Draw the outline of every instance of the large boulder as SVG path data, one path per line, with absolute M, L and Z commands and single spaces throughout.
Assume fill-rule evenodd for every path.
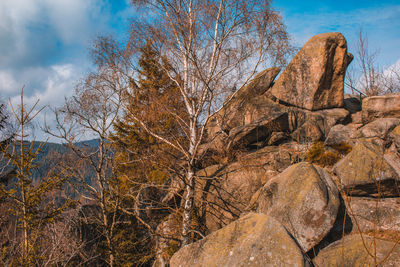
M 355 133 L 355 137 L 358 138 L 370 138 L 377 137 L 382 139 L 386 139 L 387 135 L 397 126 L 400 125 L 400 118 L 379 118 L 370 123 L 367 124 L 361 128 Z
M 347 194 L 355 196 L 384 196 L 388 197 L 393 196 L 399 196 L 399 174 L 396 170 L 399 160 L 396 155 L 385 153 L 385 151 L 382 140 L 378 138 L 370 138 L 368 139 L 359 139 L 351 152 L 334 166 L 334 172 L 339 179 L 341 185 Z
M 311 38 L 296 55 L 273 86 L 271 90 L 271 94 L 281 101 L 288 103 L 292 105 L 310 110 L 317 110 L 321 109 L 343 107 L 344 103 L 344 78 L 347 66 L 351 61 L 353 56 L 347 52 L 347 44 L 345 39 L 341 33 L 326 33 L 317 35 Z
M 350 114 L 347 110 L 339 108 L 328 109 L 312 112 L 304 110 L 293 108 L 289 108 L 289 123 L 290 129 L 294 131 L 291 133 L 291 137 L 295 140 L 300 143 L 304 143 L 306 142 L 324 140 L 327 136 L 330 130 L 334 125 L 339 124 L 346 124 L 350 119 Z
M 262 146 L 268 143 L 271 137 L 273 132 L 284 132 L 289 130 L 288 117 L 287 112 L 271 112 L 271 113 L 259 120 L 246 124 L 246 125 L 233 128 L 229 133 L 227 148 L 227 150 L 243 147 L 248 147 L 252 144 L 256 143 L 258 146 Z
M 355 124 L 351 124 L 345 125 L 340 124 L 333 126 L 330 130 L 328 136 L 327 136 L 325 141 L 325 145 L 330 146 L 336 146 L 340 145 L 344 143 L 346 144 L 353 145 L 355 141 L 354 138 L 355 138 L 355 134 L 359 125 Z
M 330 175 L 323 169 L 306 162 L 302 162 L 291 166 L 284 171 L 267 182 L 261 190 L 258 197 L 258 207 L 257 211 L 270 215 L 280 221 L 296 240 L 303 251 L 308 251 L 320 242 L 330 231 L 336 219 L 340 202 L 338 191 Z
M 252 80 L 251 80 L 247 86 L 243 87 L 228 98 L 221 109 L 212 115 L 209 122 L 206 127 L 209 138 L 212 138 L 221 131 L 229 132 L 229 130 L 235 127 L 245 125 L 244 120 L 245 118 L 244 113 L 248 112 L 250 114 L 255 111 L 261 112 L 264 110 L 260 110 L 259 104 L 255 103 L 256 107 L 252 109 L 251 108 L 256 97 L 261 95 L 270 87 L 278 73 L 280 72 L 280 68 L 270 68 L 261 72 Z M 263 116 L 258 116 L 258 119 Z
M 199 149 L 200 155 L 207 151 L 210 154 L 222 154 L 226 153 L 232 148 L 236 148 L 241 145 L 245 147 L 255 141 L 268 142 L 270 137 L 273 132 L 289 132 L 288 114 L 284 106 L 276 103 L 264 95 L 260 96 L 256 96 L 246 101 L 240 102 L 240 106 L 231 105 L 227 105 L 233 110 L 229 110 L 225 118 L 223 115 L 224 109 L 215 114 L 207 125 L 205 142 Z M 236 110 L 232 108 L 235 106 Z
M 301 250 L 283 227 L 275 220 L 267 215 L 251 213 L 198 241 L 182 248 L 171 258 L 170 267 L 183 267 L 190 266 L 192 267 L 215 266 L 306 266 L 305 258 Z
M 255 152 L 242 156 L 235 162 L 225 165 L 220 164 L 208 167 L 197 172 L 198 181 L 195 193 L 195 204 L 200 211 L 200 216 L 205 218 L 205 223 L 209 232 L 215 231 L 236 219 L 246 210 L 254 193 L 258 191 L 267 181 L 292 164 L 305 159 L 305 150 L 302 146 L 288 143 L 280 146 L 268 146 Z
M 362 118 L 364 123 L 367 123 L 379 118 L 385 117 L 400 118 L 400 92 L 395 94 L 391 94 L 380 96 L 375 96 L 364 98 L 362 102 Z
M 339 240 L 325 248 L 321 251 L 314 260 L 315 266 L 333 267 L 340 266 L 396 266 L 400 266 L 400 246 L 394 241 L 387 241 L 364 235 L 362 237 L 358 234 L 345 236 L 343 240 Z M 375 257 L 374 248 L 376 245 L 376 255 Z
M 357 197 L 348 197 L 346 203 L 348 207 L 348 212 L 352 218 L 352 220 L 357 222 L 357 227 L 353 227 L 353 232 L 358 233 L 373 233 L 374 231 L 385 232 L 396 231 L 400 233 L 400 198 L 379 198 Z

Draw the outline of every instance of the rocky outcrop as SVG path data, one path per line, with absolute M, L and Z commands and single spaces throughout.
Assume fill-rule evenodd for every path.
M 206 138 L 200 149 L 194 196 L 193 223 L 195 237 L 207 236 L 201 240 L 180 249 L 171 259 L 171 266 L 299 266 L 309 264 L 302 253 L 313 259 L 315 266 L 366 266 L 376 263 L 366 250 L 371 251 L 371 236 L 394 239 L 390 240 L 376 240 L 378 263 L 388 255 L 382 266 L 396 266 L 400 264 L 400 248 L 393 246 L 400 238 L 400 125 L 399 94 L 366 98 L 362 101 L 356 96 L 344 95 L 343 88 L 344 73 L 352 57 L 347 51 L 345 38 L 339 33 L 328 33 L 315 36 L 304 46 L 274 84 L 274 79 L 280 69 L 268 69 L 262 72 L 248 85 L 232 95 L 220 110 L 213 115 L 206 126 Z M 178 218 L 171 215 L 158 226 L 158 233 L 174 236 L 176 242 L 182 229 Z M 178 245 L 161 237 L 157 239 L 157 264 L 167 263 L 169 257 Z M 171 182 L 170 189 L 164 200 L 172 200 L 174 196 L 181 195 L 184 187 L 182 180 Z
M 236 219 L 246 210 L 254 193 L 258 191 L 266 182 L 295 162 L 303 160 L 305 155 L 302 151 L 301 146 L 294 146 L 290 144 L 278 146 L 269 146 L 252 153 L 242 156 L 239 161 L 226 165 L 214 165 L 201 170 L 196 173 L 200 180 L 197 186 L 195 202 L 201 209 L 201 216 L 205 218 L 205 221 L 208 231 L 212 232 L 222 227 Z
M 372 121 L 378 118 L 400 118 L 400 93 L 395 94 L 391 94 L 379 96 L 375 96 L 364 98 L 362 102 L 362 115 L 363 123 L 367 123 Z
M 373 237 L 364 235 L 362 238 L 357 234 L 345 236 L 342 240 L 337 241 L 324 249 L 318 255 L 314 260 L 316 266 L 332 267 L 341 266 L 378 266 L 394 266 L 400 266 L 400 246 L 396 242 L 377 239 L 374 240 Z M 376 257 L 375 254 L 374 243 L 376 246 Z
M 308 163 L 299 163 L 291 166 L 265 184 L 260 193 L 257 200 L 258 204 L 257 211 L 270 215 L 280 221 L 296 240 L 303 251 L 308 251 L 322 240 L 331 229 L 335 221 L 340 203 L 337 188 L 329 174 L 321 168 Z
M 175 254 L 170 261 L 171 267 L 184 267 L 189 266 L 193 267 L 216 266 L 306 266 L 304 256 L 299 248 L 284 228 L 275 220 L 267 215 L 251 213 L 217 231 L 207 236 L 206 238 L 184 247 Z
M 296 55 L 276 82 L 271 90 L 271 94 L 281 101 L 292 105 L 310 110 L 318 110 L 322 109 L 343 107 L 344 103 L 344 89 L 343 91 L 344 76 L 346 69 L 353 57 L 351 54 L 347 53 L 347 44 L 345 39 L 341 33 L 325 33 L 314 36 L 310 39 Z
M 393 168 L 391 158 L 385 155 L 385 151 L 383 145 L 383 141 L 377 138 L 372 138 L 368 139 L 359 139 L 357 143 L 349 154 L 334 166 L 334 173 L 338 176 L 341 185 L 347 194 L 357 196 L 400 196 L 399 184 L 398 183 L 400 179 L 399 173 Z
M 227 150 L 243 147 L 247 147 L 255 143 L 262 146 L 269 142 L 270 139 L 273 132 L 284 132 L 289 130 L 288 117 L 287 112 L 273 112 L 266 114 L 260 119 L 244 125 L 245 126 L 234 127 L 229 133 L 227 145 Z
M 201 146 L 199 154 L 203 154 L 206 150 L 210 154 L 222 154 L 227 152 L 232 149 L 240 147 L 247 146 L 253 142 L 268 143 L 270 137 L 273 132 L 288 132 L 289 129 L 288 114 L 285 107 L 276 103 L 264 95 L 260 95 L 243 102 L 236 100 L 234 101 L 240 102 L 240 106 L 232 105 L 228 104 L 226 111 L 223 109 L 213 116 L 206 128 L 207 136 L 205 143 Z M 222 115 L 221 113 L 228 112 L 229 116 Z M 238 109 L 229 110 L 234 106 Z

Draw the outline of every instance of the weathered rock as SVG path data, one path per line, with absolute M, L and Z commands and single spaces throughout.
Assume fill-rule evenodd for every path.
M 292 105 L 310 110 L 317 110 L 321 109 L 343 107 L 344 103 L 344 78 L 347 66 L 351 61 L 353 56 L 347 52 L 347 44 L 345 39 L 341 33 L 325 33 L 314 36 L 310 39 L 296 55 L 273 86 L 271 90 L 271 94 L 281 101 L 288 103 Z
M 294 147 L 290 143 L 279 146 L 268 146 L 255 152 L 242 156 L 238 161 L 227 165 L 217 165 L 211 166 L 197 172 L 196 174 L 199 178 L 195 195 L 195 204 L 201 212 L 201 217 L 206 217 L 206 225 L 209 232 L 215 231 L 236 219 L 246 210 L 254 193 L 258 190 L 270 179 L 294 163 L 303 160 L 305 156 L 304 148 L 300 147 Z
M 354 145 L 355 140 L 354 139 L 356 131 L 359 126 L 359 125 L 354 124 L 350 124 L 346 125 L 339 124 L 334 126 L 333 126 L 330 130 L 328 135 L 325 141 L 325 145 L 330 146 L 341 145 L 339 144 L 343 143 L 351 145 Z
M 214 266 L 300 266 L 305 266 L 305 259 L 300 249 L 282 226 L 275 220 L 267 215 L 251 213 L 198 241 L 182 248 L 172 257 L 170 263 L 171 267 L 184 267 L 189 266 L 193 267 Z
M 291 166 L 265 184 L 258 198 L 258 207 L 257 211 L 270 215 L 280 221 L 296 240 L 303 251 L 308 251 L 320 242 L 331 229 L 335 221 L 337 214 L 340 202 L 337 189 L 329 174 L 321 168 L 305 162 L 302 162 Z
M 281 70 L 281 69 L 277 67 L 272 67 L 274 68 L 269 68 L 264 70 L 259 73 L 250 81 L 248 85 L 239 90 L 234 94 L 230 100 L 232 104 L 238 99 L 245 100 L 264 93 L 268 90 Z
M 319 124 L 321 124 L 323 120 L 321 119 L 317 119 L 317 120 L 313 122 L 309 121 L 306 122 L 298 128 L 292 133 L 291 134 L 292 139 L 295 140 L 300 143 L 305 143 L 317 141 L 325 139 L 324 138 L 324 136 L 321 129 L 320 130 Z
M 280 105 L 263 95 L 261 95 L 240 103 L 236 110 L 228 111 L 228 117 L 223 117 L 221 111 L 214 115 L 207 127 L 207 137 L 204 144 L 199 148 L 201 154 L 205 151 L 216 154 L 224 154 L 231 148 L 241 144 L 245 146 L 257 140 L 264 142 L 268 142 L 268 138 L 272 132 L 285 132 L 289 130 L 288 121 L 288 116 L 284 106 Z
M 351 114 L 351 119 L 352 123 L 357 124 L 362 124 L 362 111 L 361 111 Z
M 372 233 L 375 231 L 379 232 L 392 231 L 397 231 L 400 233 L 400 198 L 377 198 L 355 197 L 350 197 L 346 202 L 348 207 L 348 211 L 353 221 L 357 221 L 358 227 L 353 228 L 353 233 Z
M 374 242 L 376 245 L 376 263 L 379 263 L 379 266 L 400 266 L 400 246 L 395 242 L 378 239 L 373 240 L 373 238 L 369 236 L 363 235 L 363 239 L 357 234 L 353 235 L 345 236 L 343 240 L 339 240 L 322 250 L 314 260 L 315 265 L 327 267 L 334 266 L 376 266 L 374 258 L 370 254 L 374 255 Z
M 395 94 L 391 94 L 380 96 L 375 96 L 364 98 L 362 102 L 362 118 L 364 123 L 368 123 L 378 118 L 386 117 L 385 118 L 391 117 L 392 118 L 400 118 L 400 92 Z
M 355 135 L 356 138 L 370 138 L 377 137 L 383 139 L 385 139 L 390 132 L 397 126 L 400 125 L 400 118 L 379 118 L 368 124 L 359 129 Z
M 245 125 L 233 128 L 229 133 L 229 142 L 227 146 L 227 150 L 242 147 L 247 147 L 251 144 L 256 143 L 268 143 L 269 140 L 273 132 L 276 131 L 280 132 L 289 130 L 288 118 L 288 114 L 285 112 L 272 112 L 261 119 Z
M 349 113 L 347 110 L 338 108 L 336 109 L 329 109 L 313 112 L 296 109 L 289 112 L 289 123 L 290 127 L 294 130 L 291 134 L 291 137 L 298 142 L 303 143 L 307 142 L 314 141 L 324 140 L 333 126 L 337 124 L 346 124 L 349 120 Z
M 219 111 L 214 114 L 207 125 L 207 132 L 210 138 L 214 137 L 218 132 L 222 131 L 229 132 L 233 127 L 244 126 L 245 112 L 254 112 L 255 110 L 259 111 L 259 103 L 255 103 L 256 107 L 251 109 L 251 107 L 256 98 L 264 93 L 270 86 L 279 72 L 280 72 L 280 68 L 269 68 L 260 73 L 246 86 L 242 88 L 229 97 L 228 100 Z M 261 118 L 263 116 L 258 116 L 256 120 Z M 272 110 L 275 110 L 271 105 Z
M 362 110 L 362 103 L 360 99 L 360 97 L 353 95 L 345 94 L 344 97 L 344 108 L 350 112 L 352 114 L 356 113 Z
M 178 241 L 180 237 L 181 228 L 181 224 L 179 220 L 175 214 L 171 214 L 161 223 L 160 223 L 156 230 L 157 235 L 155 237 L 155 246 L 156 256 L 152 266 L 155 267 L 163 267 L 168 266 L 168 262 L 169 262 L 173 254 L 179 249 L 180 245 Z
M 387 141 L 391 142 L 391 152 L 397 154 L 400 158 L 400 126 L 396 126 L 389 135 L 388 139 L 390 139 Z
M 269 146 L 276 145 L 277 145 L 281 142 L 288 139 L 288 134 L 284 132 L 273 132 L 270 137 L 268 143 Z
M 399 175 L 391 165 L 390 165 L 385 157 L 385 153 L 383 145 L 383 141 L 377 138 L 371 138 L 369 139 L 359 139 L 357 143 L 353 148 L 351 152 L 334 166 L 334 172 L 338 177 L 343 188 L 347 194 L 355 196 L 375 196 L 379 195 L 388 197 L 393 196 L 400 196 L 398 182 L 400 178 Z

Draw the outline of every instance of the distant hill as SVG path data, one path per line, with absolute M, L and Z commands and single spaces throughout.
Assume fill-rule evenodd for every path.
M 49 172 L 56 163 L 60 160 L 67 154 L 73 152 L 64 144 L 48 142 L 42 142 L 34 141 L 33 144 L 33 149 L 36 150 L 40 147 L 41 148 L 34 162 L 39 167 L 32 169 L 32 175 L 33 181 L 36 181 L 42 179 L 47 176 Z M 99 145 L 99 139 L 93 139 L 91 140 L 77 142 L 76 145 L 82 148 L 86 148 L 91 149 L 97 148 Z M 32 143 L 32 142 L 26 142 L 29 147 Z M 90 170 L 88 170 L 88 174 L 90 174 Z

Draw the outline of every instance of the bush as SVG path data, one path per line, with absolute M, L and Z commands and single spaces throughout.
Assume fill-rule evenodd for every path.
M 337 151 L 338 151 L 338 153 L 342 155 L 346 155 L 351 152 L 352 148 L 352 146 L 346 143 L 342 142 L 341 143 L 336 145 L 332 145 L 331 147 Z
M 320 165 L 324 166 L 332 166 L 342 158 L 340 157 L 347 154 L 351 151 L 352 147 L 346 143 L 342 143 L 333 147 L 331 147 L 337 151 L 326 151 L 325 146 L 324 148 L 324 143 L 320 141 L 318 141 L 313 143 L 313 144 L 307 152 L 307 161 Z

